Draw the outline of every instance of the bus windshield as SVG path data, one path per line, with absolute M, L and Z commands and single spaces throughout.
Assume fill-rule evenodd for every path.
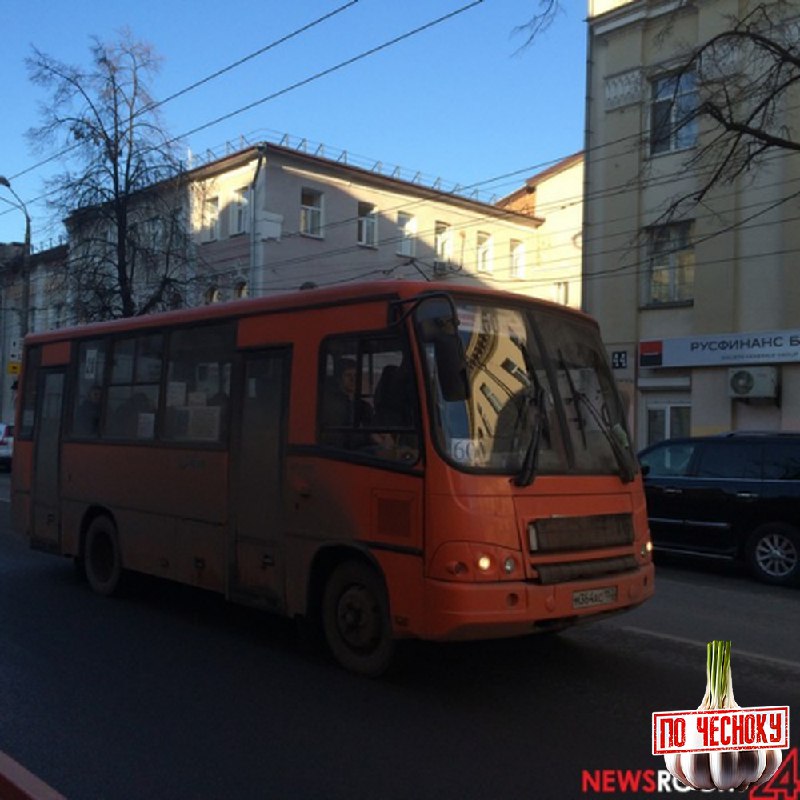
M 635 459 L 626 431 L 624 413 L 596 327 L 579 316 L 548 309 L 502 306 L 456 299 L 460 335 L 468 366 L 470 394 L 467 400 L 446 401 L 437 379 L 434 348 L 427 343 L 424 347 L 433 407 L 434 436 L 441 451 L 458 469 L 517 475 L 517 484 L 527 485 L 539 474 L 581 473 L 586 474 L 618 474 L 628 482 L 636 472 Z

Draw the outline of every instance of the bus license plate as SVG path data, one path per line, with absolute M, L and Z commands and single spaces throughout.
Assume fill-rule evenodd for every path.
M 617 598 L 617 587 L 605 587 L 601 588 L 588 590 L 582 590 L 573 592 L 573 608 L 578 609 L 614 603 Z

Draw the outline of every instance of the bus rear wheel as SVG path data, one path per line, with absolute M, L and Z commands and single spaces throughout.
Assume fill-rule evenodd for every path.
M 376 571 L 366 564 L 356 561 L 347 561 L 336 567 L 330 575 L 325 586 L 322 605 L 322 625 L 326 642 L 335 659 L 348 670 L 369 677 L 376 677 L 386 672 L 394 653 L 394 641 L 391 628 L 388 601 L 383 583 Z
M 86 534 L 83 558 L 84 567 L 87 580 L 93 591 L 104 596 L 110 596 L 116 593 L 120 588 L 122 576 L 122 568 L 121 557 L 116 527 L 110 518 L 106 516 L 98 516 L 91 523 Z

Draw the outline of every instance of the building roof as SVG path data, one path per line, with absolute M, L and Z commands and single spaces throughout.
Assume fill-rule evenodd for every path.
M 580 151 L 561 160 L 542 171 L 533 175 L 525 181 L 525 185 L 499 200 L 496 205 L 503 207 L 508 204 L 514 203 L 527 194 L 531 194 L 539 184 L 572 167 L 582 162 L 584 158 L 584 152 Z

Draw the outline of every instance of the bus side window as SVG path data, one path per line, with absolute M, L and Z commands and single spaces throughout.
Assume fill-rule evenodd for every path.
M 102 409 L 103 386 L 106 356 L 106 342 L 94 340 L 81 343 L 79 349 L 76 382 L 76 392 L 72 431 L 73 435 L 79 437 L 97 437 L 99 433 Z
M 175 331 L 171 336 L 168 361 L 163 438 L 167 440 L 203 443 L 220 443 L 226 439 L 230 403 L 231 377 L 234 347 L 234 328 L 229 324 Z
M 357 340 L 352 337 L 325 340 L 321 352 L 321 389 L 319 399 L 319 443 L 385 459 L 415 462 L 419 454 L 419 441 L 416 426 L 417 401 L 411 359 L 399 338 L 372 336 Z
M 28 350 L 25 357 L 25 370 L 22 388 L 22 404 L 19 430 L 17 432 L 17 439 L 31 439 L 34 433 L 37 396 L 38 375 L 41 359 L 41 347 L 33 347 Z
M 121 339 L 114 342 L 112 351 L 111 374 L 106 403 L 107 407 L 103 433 L 106 438 L 138 439 L 149 440 L 155 438 L 155 422 L 159 401 L 161 364 L 163 356 L 163 337 L 160 333 L 132 338 Z

